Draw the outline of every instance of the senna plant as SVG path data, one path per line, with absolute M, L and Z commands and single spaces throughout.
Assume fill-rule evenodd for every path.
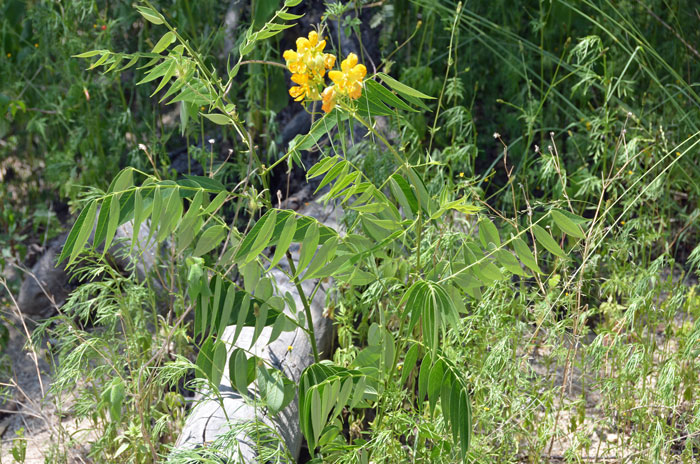
M 242 65 L 258 43 L 292 27 L 299 16 L 288 12 L 300 0 L 289 0 L 260 30 L 247 30 L 238 51 L 238 61 L 221 77 L 155 8 L 145 1 L 136 7 L 144 19 L 166 31 L 150 52 L 128 54 L 96 49 L 78 57 L 95 59 L 90 68 L 104 67 L 105 72 L 120 72 L 142 61 L 147 74 L 140 84 L 158 81 L 153 94 L 164 91 L 161 101 L 179 104 L 183 132 L 191 118 L 200 116 L 218 125 L 232 127 L 246 148 L 251 167 L 246 180 L 233 188 L 222 184 L 211 171 L 208 176 L 187 176 L 175 181 L 128 167 L 118 174 L 106 192 L 89 200 L 75 221 L 59 260 L 72 265 L 88 247 L 108 249 L 120 224 L 133 220 L 135 231 L 145 222 L 151 223 L 149 239 L 168 246 L 177 258 L 178 275 L 185 276 L 183 288 L 195 313 L 193 333 L 199 349 L 195 372 L 216 390 L 228 362 L 233 387 L 244 392 L 252 382 L 268 392 L 263 401 L 273 415 L 298 396 L 301 428 L 311 452 L 323 457 L 325 447 L 343 440 L 339 419 L 344 409 L 377 408 L 380 423 L 388 384 L 416 392 L 416 406 L 428 414 L 441 413 L 451 432 L 457 456 L 466 461 L 472 430 L 468 380 L 441 352 L 441 341 L 467 310 L 465 301 L 481 298 L 482 288 L 517 274 L 523 281 L 539 281 L 546 252 L 554 259 L 567 259 L 565 235 L 571 246 L 584 237 L 585 220 L 566 211 L 553 210 L 525 228 L 512 220 L 510 238 L 501 237 L 498 227 L 473 203 L 446 190 L 432 196 L 423 180 L 424 166 L 411 163 L 375 125 L 375 117 L 399 119 L 412 112 L 428 110 L 432 98 L 379 71 L 371 76 L 353 53 L 341 60 L 326 51 L 321 29 L 297 40 L 297 48 L 283 54 L 294 83 L 289 94 L 312 111 L 320 101 L 322 111 L 307 134 L 296 136 L 284 155 L 267 167 L 261 161 L 236 102 L 230 100 L 229 91 Z M 349 365 L 323 361 L 316 347 L 313 320 L 301 282 L 312 280 L 318 286 L 328 278 L 344 288 L 376 287 L 386 303 L 369 330 L 369 343 Z M 319 180 L 317 192 L 347 211 L 351 219 L 343 233 L 297 212 L 272 207 L 268 182 L 270 171 L 280 163 L 300 164 L 301 152 L 318 146 L 323 137 L 342 142 L 307 171 L 307 178 Z M 230 324 L 236 326 L 234 342 L 244 326 L 253 327 L 256 340 L 267 326 L 272 328 L 271 343 L 283 332 L 301 327 L 310 337 L 315 362 L 305 370 L 297 384 L 241 347 L 231 351 L 219 337 Z M 394 160 L 395 171 L 380 183 L 374 182 L 345 156 L 345 133 L 359 127 Z M 298 288 L 304 308 L 297 312 L 291 299 L 278 296 L 268 272 L 278 266 Z M 249 224 L 229 223 L 220 211 L 229 202 L 238 210 L 247 203 Z M 298 261 L 289 252 L 292 244 L 300 244 Z M 364 463 L 369 459 L 360 442 L 358 455 Z M 562 234 L 554 236 L 541 225 L 547 223 Z M 541 246 L 538 254 L 528 242 Z M 254 184 L 263 185 L 259 196 Z

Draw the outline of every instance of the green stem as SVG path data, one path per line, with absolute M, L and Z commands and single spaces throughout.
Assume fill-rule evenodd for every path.
M 296 268 L 291 253 L 287 250 L 286 255 L 288 260 L 291 272 L 292 280 L 298 292 L 304 308 L 307 321 L 309 336 L 312 348 L 315 363 L 320 362 L 320 359 L 317 347 L 315 333 L 310 306 L 300 282 L 298 278 Z

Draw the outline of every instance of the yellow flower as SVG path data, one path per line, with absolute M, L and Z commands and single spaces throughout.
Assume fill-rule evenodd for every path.
M 301 74 L 310 71 L 323 77 L 325 74 L 326 69 L 330 69 L 335 63 L 335 56 L 323 52 L 326 44 L 326 40 L 319 40 L 317 31 L 311 31 L 307 38 L 303 37 L 299 37 L 296 42 L 297 50 L 287 50 L 283 53 L 283 57 L 286 61 L 287 68 L 294 74 Z
M 336 56 L 331 54 L 324 54 L 324 65 L 326 69 L 331 69 L 335 64 L 336 60 Z
M 291 50 L 287 50 L 283 53 L 283 57 L 286 61 L 286 65 L 289 70 L 293 73 L 298 73 L 306 71 L 306 67 L 298 53 L 290 49 Z
M 352 99 L 360 98 L 362 86 L 362 81 L 366 74 L 366 68 L 363 64 L 358 64 L 358 56 L 351 52 L 346 59 L 341 62 L 341 71 L 334 70 L 329 72 L 329 78 L 334 82 L 338 92 L 342 94 L 347 95 Z
M 322 106 L 323 112 L 329 113 L 335 107 L 337 98 L 336 86 L 330 86 L 323 90 L 322 97 L 323 102 Z
M 464 172 L 460 172 L 459 175 L 460 178 L 463 178 L 464 176 Z
M 308 97 L 310 99 L 319 101 L 320 97 L 317 87 L 318 83 L 310 79 L 308 74 L 292 74 L 291 80 L 299 86 L 294 86 L 289 89 L 289 94 L 297 101 L 301 101 Z

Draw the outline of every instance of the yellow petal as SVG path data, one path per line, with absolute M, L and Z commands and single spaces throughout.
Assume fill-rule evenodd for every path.
M 323 111 L 327 113 L 331 111 L 335 107 L 336 101 L 336 92 L 335 87 L 331 86 L 323 90 L 322 96 L 323 102 L 322 107 Z
M 295 99 L 295 101 L 299 101 L 303 100 L 304 96 L 304 92 L 305 93 L 303 88 L 298 86 L 294 86 L 289 89 L 289 95 Z
M 327 69 L 331 69 L 335 64 L 336 60 L 335 56 L 331 54 L 324 54 L 324 64 Z
M 325 49 L 326 43 L 326 41 L 324 40 L 320 40 L 316 46 L 317 51 L 321 52 Z
M 308 36 L 308 40 L 310 44 L 312 47 L 316 45 L 318 42 L 318 35 L 316 31 L 311 31 Z
M 308 82 L 309 78 L 307 74 L 294 74 L 291 76 L 291 80 L 296 83 L 302 85 L 308 84 Z
M 351 80 L 357 81 L 361 81 L 365 76 L 367 71 L 365 66 L 361 64 L 358 64 L 348 73 Z
M 354 67 L 357 63 L 358 59 L 356 54 L 352 53 L 350 53 L 345 60 L 342 61 L 341 66 L 342 71 L 347 72 Z
M 297 51 L 299 54 L 303 53 L 310 48 L 310 45 L 309 40 L 303 37 L 299 37 L 296 41 Z
M 360 97 L 361 95 L 361 91 L 362 87 L 360 83 L 355 83 L 349 86 L 348 96 L 352 99 L 356 99 Z
M 299 59 L 298 54 L 294 51 L 290 49 L 284 52 L 283 57 L 286 61 L 296 61 Z
M 335 70 L 331 70 L 330 72 L 329 70 L 328 76 L 333 82 L 337 84 L 341 83 L 344 79 L 345 76 L 343 72 Z
M 292 63 L 288 63 L 288 68 L 292 73 L 297 74 L 304 73 L 306 70 L 306 66 L 304 63 L 300 62 L 290 62 Z

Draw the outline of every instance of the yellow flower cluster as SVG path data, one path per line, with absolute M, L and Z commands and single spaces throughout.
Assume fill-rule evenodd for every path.
M 335 107 L 339 96 L 346 96 L 351 99 L 356 99 L 360 97 L 362 89 L 362 82 L 366 74 L 366 69 L 364 65 L 358 63 L 358 57 L 351 52 L 341 64 L 341 70 L 332 70 L 336 62 L 336 57 L 323 51 L 326 45 L 326 40 L 320 40 L 317 31 L 310 31 L 308 38 L 302 37 L 298 38 L 296 42 L 297 50 L 286 50 L 283 55 L 287 67 L 292 73 L 291 80 L 298 85 L 290 87 L 289 94 L 297 101 L 302 101 L 306 99 L 314 101 L 323 100 L 322 109 L 328 113 Z M 331 70 L 327 73 L 333 84 L 326 87 L 325 76 L 327 70 Z

